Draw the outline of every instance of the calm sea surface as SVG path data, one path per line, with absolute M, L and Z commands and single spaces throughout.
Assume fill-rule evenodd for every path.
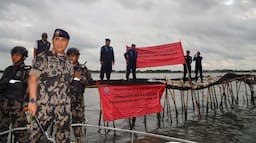
M 151 132 L 194 141 L 204 143 L 254 143 L 256 142 L 256 107 L 250 106 L 245 105 L 242 99 L 240 97 L 240 104 L 232 110 L 228 110 L 224 112 L 217 111 L 217 113 L 211 112 L 207 115 L 204 114 L 198 115 L 197 112 L 193 112 L 191 102 L 189 104 L 188 115 L 188 121 L 185 122 L 183 116 L 179 115 L 176 121 L 173 105 L 171 101 L 172 113 L 172 124 L 167 119 L 162 122 L 160 130 L 157 127 L 157 119 L 155 114 L 149 115 L 147 117 L 147 130 Z M 86 89 L 85 95 L 86 109 L 86 117 L 89 121 L 89 124 L 98 124 L 99 114 L 99 97 L 97 89 L 93 88 L 88 88 L 90 89 Z M 104 142 L 128 142 L 130 138 L 130 134 L 117 132 L 117 137 L 114 138 L 112 132 L 105 140 L 105 136 L 97 133 L 97 129 L 89 128 L 88 131 L 89 138 L 89 142 L 93 142 L 97 143 Z M 142 73 L 137 75 L 138 78 L 175 78 L 182 77 L 182 73 L 165 73 L 161 74 L 157 73 L 149 74 Z M 139 136 L 137 142 L 138 143 L 161 143 L 167 141 L 156 139 L 157 138 Z M 145 131 L 144 122 L 144 117 L 137 118 L 135 130 Z M 128 129 L 128 125 L 129 125 L 127 120 L 115 120 L 116 127 Z M 111 77 L 111 79 L 125 79 L 125 74 L 121 73 L 114 73 Z M 179 98 L 179 94 L 176 95 L 177 101 L 177 107 L 179 112 L 181 113 L 181 106 Z M 206 73 L 206 75 L 223 75 L 223 73 Z M 99 79 L 99 74 L 93 74 L 94 79 Z M 240 93 L 245 93 L 242 85 Z M 112 123 L 109 124 L 112 126 Z

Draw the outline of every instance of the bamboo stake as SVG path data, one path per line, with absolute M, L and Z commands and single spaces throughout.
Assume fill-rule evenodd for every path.
M 248 97 L 247 86 L 245 85 L 247 85 L 244 81 L 245 91 L 246 101 L 246 105 L 249 106 Z
M 200 116 L 200 108 L 201 110 L 200 105 L 200 99 L 199 92 L 197 92 L 197 98 L 198 108 L 198 112 Z
M 212 99 L 210 91 L 210 87 L 208 87 L 208 93 L 210 101 L 210 106 L 211 110 L 213 110 L 213 106 Z
M 227 100 L 231 108 L 232 109 L 233 109 L 233 97 L 230 92 L 230 88 L 229 83 L 225 84 L 227 85 L 226 92 Z M 232 101 L 230 101 L 230 97 L 231 99 Z
M 219 107 L 218 101 L 217 97 L 216 90 L 215 86 L 213 86 L 213 90 L 215 98 L 215 103 L 216 101 L 217 110 Z
M 187 121 L 188 107 L 188 97 L 189 91 L 187 91 L 186 101 L 184 102 L 186 102 L 185 105 L 185 121 Z
M 176 112 L 176 120 L 178 118 L 178 110 L 177 110 L 176 99 L 175 99 L 175 93 L 174 93 L 174 89 L 171 91 L 169 88 L 169 92 L 171 95 L 174 104 L 175 112 Z M 172 91 L 173 91 L 173 92 Z
M 204 91 L 203 89 L 201 93 L 202 97 L 201 100 L 202 98 L 202 112 L 204 112 L 204 102 L 205 94 L 204 96 Z M 200 92 L 198 94 L 201 92 L 197 91 Z
M 219 88 L 221 98 L 220 105 L 221 106 L 219 106 L 221 111 L 223 112 L 223 96 L 224 98 L 222 87 L 220 86 L 218 86 Z
M 147 131 L 147 117 L 148 116 L 144 115 L 144 126 L 146 133 Z
M 166 103 L 167 101 L 166 100 L 167 90 L 167 86 L 165 90 L 164 104 L 162 115 L 162 120 L 164 120 L 165 114 Z
M 209 97 L 208 96 L 210 95 L 206 94 L 206 105 L 207 103 L 206 108 L 206 112 L 208 115 L 209 105 Z
M 229 103 L 228 98 L 227 85 L 226 83 L 223 87 L 224 87 L 223 90 L 224 99 L 225 109 L 228 110 L 228 101 Z
M 192 101 L 193 113 L 195 111 L 194 98 L 192 91 L 193 92 L 191 89 L 191 97 Z
M 167 111 L 168 121 L 171 122 L 172 125 L 172 120 L 171 109 L 169 96 L 168 91 L 167 89 L 167 98 L 166 96 L 167 102 Z

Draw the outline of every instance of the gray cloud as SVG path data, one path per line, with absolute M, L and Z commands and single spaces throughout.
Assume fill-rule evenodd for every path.
M 156 0 L 151 1 L 145 0 L 139 0 L 135 1 L 125 0 L 119 1 L 121 0 L 116 0 L 116 2 L 120 3 L 123 7 L 129 9 L 133 10 L 140 9 L 149 10 L 153 8 L 154 6 L 154 2 L 156 2 Z
M 88 61 L 89 68 L 95 69 L 99 69 L 99 48 L 104 44 L 104 40 L 107 36 L 112 39 L 112 44 L 115 51 L 117 62 L 113 69 L 125 69 L 125 63 L 123 57 L 124 48 L 126 44 L 136 43 L 139 46 L 147 46 L 173 42 L 182 41 L 184 50 L 187 49 L 191 50 L 192 54 L 199 50 L 204 57 L 204 69 L 228 68 L 241 69 L 255 69 L 254 61 L 256 60 L 255 54 L 256 20 L 256 2 L 253 0 L 225 0 L 221 1 L 217 0 L 181 0 L 177 1 L 163 0 L 159 1 L 155 0 L 139 0 L 135 1 L 121 0 L 112 0 L 108 1 L 98 0 L 75 0 L 71 2 L 67 0 L 56 0 L 58 1 L 43 0 L 39 2 L 31 0 L 1 0 L 0 5 L 0 51 L 1 59 L 9 58 L 9 50 L 16 45 L 22 45 L 28 48 L 31 55 L 35 40 L 39 39 L 42 32 L 47 32 L 50 40 L 54 28 L 63 28 L 70 32 L 71 38 L 69 47 L 75 47 L 79 48 L 82 54 L 81 61 Z M 10 64 L 10 60 L 4 61 L 0 59 L 0 69 L 3 69 L 6 65 Z M 167 68 L 181 69 L 183 66 L 177 66 L 171 67 L 162 67 Z M 31 56 L 28 61 L 31 61 Z

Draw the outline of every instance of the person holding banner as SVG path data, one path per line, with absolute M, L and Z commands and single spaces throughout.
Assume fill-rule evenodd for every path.
M 197 82 L 198 78 L 198 73 L 199 71 L 200 75 L 201 82 L 203 82 L 202 67 L 202 61 L 203 57 L 201 55 L 200 57 L 200 52 L 198 51 L 194 57 L 193 59 L 195 62 L 195 77 Z
M 111 40 L 107 38 L 106 40 L 105 38 L 105 45 L 101 47 L 100 60 L 101 65 L 100 74 L 100 79 L 103 80 L 104 78 L 104 74 L 106 74 L 107 81 L 108 80 L 110 80 L 110 76 L 112 71 L 112 64 L 113 66 L 115 61 L 114 56 L 114 52 L 113 47 L 110 46 L 110 44 Z
M 133 79 L 134 81 L 136 78 L 136 70 L 137 56 L 137 52 L 136 48 L 135 50 L 136 46 L 135 44 L 132 44 L 130 49 L 128 49 L 126 53 L 125 52 L 124 56 L 126 60 L 127 66 L 126 75 L 126 79 L 129 80 L 129 76 L 131 70 L 132 71 Z
M 186 80 L 186 75 L 188 72 L 188 76 L 191 80 L 191 69 L 192 57 L 190 56 L 190 52 L 188 49 L 186 52 L 186 56 L 184 56 L 185 58 L 185 64 L 183 64 L 184 69 L 183 82 L 187 81 Z

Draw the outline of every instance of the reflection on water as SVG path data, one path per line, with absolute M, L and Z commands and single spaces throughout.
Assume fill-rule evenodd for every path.
M 234 109 L 232 112 L 220 113 L 216 115 L 201 115 L 202 118 L 200 120 L 196 119 L 192 120 L 189 120 L 185 123 L 176 127 L 165 127 L 161 129 L 156 130 L 155 132 L 166 135 L 171 136 L 182 138 L 199 142 L 210 143 L 225 143 L 229 142 L 238 143 L 254 143 L 256 139 L 256 112 L 256 108 L 249 108 L 247 109 Z

